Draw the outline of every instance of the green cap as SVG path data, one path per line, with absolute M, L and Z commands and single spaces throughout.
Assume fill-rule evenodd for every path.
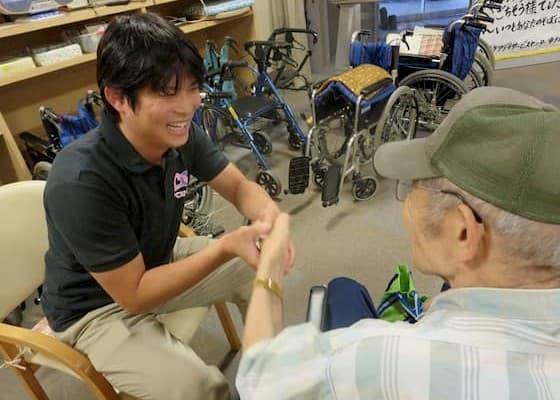
M 374 157 L 375 169 L 381 176 L 401 180 L 425 179 L 443 176 L 467 192 L 500 208 L 528 219 L 560 225 L 560 112 L 553 106 L 544 103 L 532 97 L 511 89 L 492 87 L 482 87 L 469 92 L 453 109 L 433 134 L 425 138 L 388 143 L 379 147 Z

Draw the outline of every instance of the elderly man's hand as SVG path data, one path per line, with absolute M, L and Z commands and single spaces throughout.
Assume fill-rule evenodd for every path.
M 281 276 L 286 274 L 293 268 L 295 257 L 295 252 L 293 244 L 290 237 L 290 218 L 288 214 L 280 213 L 276 219 L 272 230 L 268 236 L 264 239 L 261 250 L 261 260 L 259 264 L 259 272 L 265 272 L 272 277 L 281 278 Z M 267 271 L 260 271 L 264 269 Z

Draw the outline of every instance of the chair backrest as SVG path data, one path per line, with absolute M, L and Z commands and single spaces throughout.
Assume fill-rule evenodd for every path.
M 27 298 L 44 281 L 44 258 L 48 245 L 48 238 L 45 214 L 43 204 L 44 181 L 24 181 L 0 186 L 0 320 Z
M 356 40 L 351 43 L 349 57 L 349 62 L 352 67 L 355 67 L 362 64 L 372 64 L 381 67 L 390 73 L 392 59 L 391 46 L 385 43 L 377 42 L 363 42 Z

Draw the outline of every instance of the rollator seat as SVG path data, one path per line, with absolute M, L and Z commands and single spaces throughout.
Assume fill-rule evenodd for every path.
M 244 96 L 232 101 L 231 105 L 242 120 L 256 115 L 262 114 L 271 110 L 278 107 L 278 103 L 274 100 L 264 96 Z

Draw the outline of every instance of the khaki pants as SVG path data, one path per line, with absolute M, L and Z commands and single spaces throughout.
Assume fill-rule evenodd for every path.
M 221 300 L 235 302 L 244 318 L 246 313 L 251 291 L 251 282 L 254 277 L 254 270 L 238 260 L 232 260 L 214 271 L 192 288 L 168 302 L 152 313 L 134 315 L 125 311 L 115 303 L 103 307 L 90 312 L 65 331 L 56 334 L 59 339 L 87 355 L 96 369 L 103 374 L 112 385 L 120 391 L 145 400 L 230 399 L 229 387 L 224 376 L 216 367 L 206 365 L 194 352 L 191 348 L 175 338 L 157 318 L 157 315 L 191 307 L 208 305 Z M 211 244 L 211 238 L 179 238 L 174 248 L 173 261 L 186 257 Z

